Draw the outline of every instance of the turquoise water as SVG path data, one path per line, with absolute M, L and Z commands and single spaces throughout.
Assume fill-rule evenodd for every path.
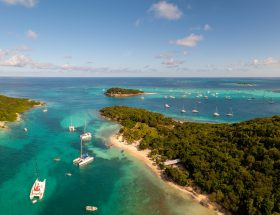
M 23 78 L 0 78 L 0 93 L 11 96 L 24 97 L 47 102 L 48 106 L 48 112 L 44 113 L 41 108 L 33 109 L 23 114 L 21 122 L 9 124 L 10 129 L 0 131 L 0 210 L 1 214 L 87 214 L 83 209 L 85 205 L 95 205 L 100 209 L 95 214 L 171 214 L 204 215 L 213 213 L 185 195 L 175 190 L 164 183 L 141 162 L 116 148 L 107 148 L 108 137 L 119 129 L 115 123 L 104 121 L 99 115 L 98 110 L 103 107 L 114 105 L 125 105 L 140 107 L 159 112 L 178 119 L 214 122 L 236 122 L 257 117 L 280 115 L 280 79 L 249 79 L 244 81 L 257 84 L 253 87 L 239 86 L 234 83 L 245 80 L 231 79 L 188 79 L 154 78 L 149 79 L 125 78 Z M 95 157 L 95 162 L 83 168 L 78 168 L 72 164 L 72 160 L 79 155 L 79 135 L 83 130 L 85 119 L 87 123 L 87 130 L 93 133 L 94 137 L 92 141 L 87 143 L 84 148 Z M 114 86 L 137 88 L 149 92 L 158 92 L 153 95 L 145 95 L 143 100 L 139 97 L 123 98 L 108 98 L 103 95 L 103 90 Z M 30 203 L 29 193 L 35 178 L 35 160 L 37 160 L 40 176 L 47 179 L 46 190 L 43 200 L 35 204 Z M 77 128 L 76 133 L 69 133 L 67 129 L 71 119 Z M 222 117 L 217 118 L 211 117 L 217 106 Z M 231 107 L 234 113 L 234 117 L 230 118 L 225 115 Z M 200 113 L 194 116 L 190 111 L 194 107 L 199 109 Z M 183 105 L 189 112 L 183 114 L 179 113 Z M 196 98 L 199 94 L 207 95 L 210 99 Z M 172 107 L 168 110 L 163 107 L 166 102 Z M 57 157 L 62 158 L 58 163 L 52 160 Z M 231 96 L 233 100 L 225 100 L 224 96 Z M 65 176 L 66 172 L 72 172 L 72 177 Z M 175 96 L 175 99 L 165 98 L 165 96 Z M 24 126 L 28 128 L 27 134 L 23 130 Z M 273 104 L 268 103 L 273 100 Z

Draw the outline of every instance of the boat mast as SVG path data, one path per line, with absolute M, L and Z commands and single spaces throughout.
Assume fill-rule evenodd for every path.
M 85 134 L 86 128 L 86 120 L 85 121 L 84 132 Z
M 82 159 L 82 140 L 81 138 L 80 149 L 81 155 L 80 156 Z
M 38 181 L 39 179 L 39 174 L 38 169 L 37 160 L 35 160 L 35 171 Z

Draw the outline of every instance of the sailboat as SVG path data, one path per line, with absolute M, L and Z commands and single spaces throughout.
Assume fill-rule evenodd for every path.
M 184 108 L 184 104 L 183 107 L 181 111 L 181 113 L 186 113 L 186 109 Z
M 73 164 L 80 166 L 83 166 L 93 161 L 94 159 L 94 157 L 88 155 L 87 153 L 83 154 L 83 142 L 81 139 L 80 144 L 80 157 L 77 158 L 73 160 Z
M 45 178 L 43 181 L 40 181 L 40 180 L 37 167 L 37 161 L 36 163 L 36 173 L 37 177 L 31 189 L 30 196 L 30 200 L 32 200 L 32 203 L 36 203 L 38 201 L 35 199 L 36 197 L 39 198 L 41 200 L 43 198 L 45 190 L 46 180 Z
M 92 138 L 92 134 L 89 132 L 85 132 L 86 128 L 86 123 L 85 121 L 84 133 L 80 135 L 81 142 L 82 141 L 90 141 Z
M 192 109 L 192 113 L 199 113 L 199 110 L 197 108 L 193 108 L 195 109 Z
M 216 106 L 216 110 L 213 114 L 213 116 L 218 117 L 220 116 L 220 113 L 219 115 L 218 110 Z
M 229 113 L 226 114 L 226 116 L 230 116 L 231 118 L 233 115 L 232 109 L 231 107 Z
M 69 132 L 74 132 L 75 131 L 75 127 L 72 122 L 72 117 L 71 119 L 71 123 L 69 127 Z
M 199 113 L 199 110 L 197 109 L 197 105 L 196 103 L 196 108 L 192 109 L 192 113 Z
M 274 104 L 275 103 L 271 97 L 270 100 L 267 102 L 270 104 Z
M 165 108 L 169 108 L 171 107 L 167 104 L 165 104 Z

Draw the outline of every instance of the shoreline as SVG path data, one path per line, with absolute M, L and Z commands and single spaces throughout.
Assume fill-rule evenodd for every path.
M 194 200 L 201 204 L 203 206 L 209 209 L 214 211 L 216 214 L 221 215 L 225 214 L 221 209 L 219 205 L 215 203 L 210 201 L 209 196 L 206 194 L 202 194 L 198 192 L 194 191 L 193 187 L 187 186 L 189 187 L 185 187 L 178 185 L 171 181 L 166 180 L 163 175 L 163 171 L 154 163 L 154 161 L 149 158 L 148 155 L 150 151 L 149 149 L 143 150 L 138 150 L 139 141 L 138 143 L 138 141 L 131 144 L 129 144 L 125 141 L 124 140 L 122 135 L 120 134 L 112 134 L 109 139 L 111 147 L 112 146 L 114 146 L 126 151 L 138 159 L 144 162 L 144 164 L 150 168 L 156 175 L 158 177 L 164 181 L 165 183 L 174 188 L 181 191 L 188 195 Z
M 20 122 L 22 121 L 22 117 L 21 113 L 16 113 L 16 120 L 9 122 L 11 121 L 0 121 L 0 129 L 7 129 L 10 127 L 6 124 L 11 123 Z M 41 107 L 46 106 L 46 103 L 44 102 L 40 102 L 40 104 L 35 105 L 28 110 L 35 108 L 37 108 Z

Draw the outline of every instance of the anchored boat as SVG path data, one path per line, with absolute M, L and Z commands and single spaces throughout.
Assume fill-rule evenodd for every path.
M 75 127 L 72 122 L 72 117 L 71 119 L 71 123 L 69 127 L 69 132 L 74 132 L 75 131 Z
M 82 147 L 83 147 L 82 144 L 83 143 L 81 139 L 81 142 L 80 157 L 77 158 L 73 160 L 73 164 L 80 166 L 78 167 L 83 166 L 93 161 L 94 159 L 94 157 L 90 156 L 86 153 L 87 154 L 83 154 Z
M 42 181 L 40 181 L 38 172 L 37 167 L 37 162 L 36 164 L 36 172 L 37 178 L 34 183 L 31 189 L 30 196 L 30 201 L 31 199 L 33 203 L 36 203 L 37 202 L 35 198 L 39 198 L 41 200 L 43 198 L 45 190 L 46 183 L 46 179 L 45 179 Z
M 85 132 L 86 130 L 86 123 L 85 121 L 84 133 L 80 135 L 81 142 L 82 141 L 90 141 L 92 138 L 92 134 L 89 132 Z
M 87 211 L 94 212 L 92 211 L 96 211 L 99 209 L 97 207 L 93 206 L 86 206 L 85 209 Z

